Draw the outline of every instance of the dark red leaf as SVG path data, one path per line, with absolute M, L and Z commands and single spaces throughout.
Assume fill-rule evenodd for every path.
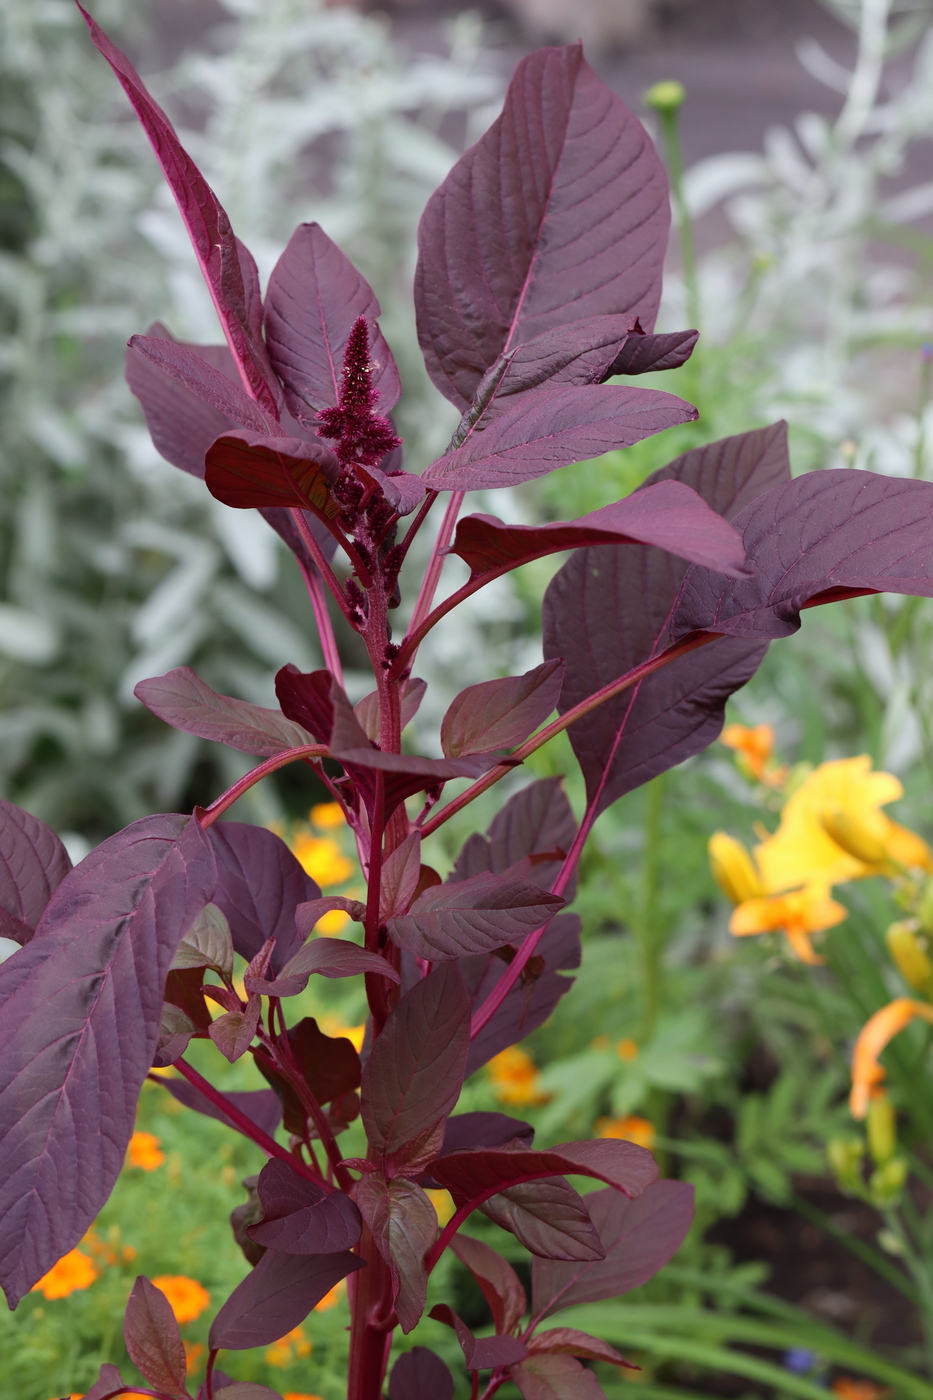
M 237 1009 L 229 1011 L 212 1021 L 208 1031 L 211 1040 L 230 1063 L 234 1063 L 246 1053 L 256 1035 L 259 1024 L 261 1009 L 261 1002 L 259 996 L 250 996 L 245 1011 Z
M 537 885 L 522 879 L 483 873 L 455 883 L 429 887 L 420 894 L 408 914 L 387 919 L 386 926 L 393 941 L 418 956 L 434 961 L 456 958 L 489 951 L 520 940 L 549 920 L 564 903 L 563 898 L 545 892 Z
M 527 1299 L 521 1282 L 511 1265 L 494 1250 L 484 1243 L 458 1232 L 450 1241 L 450 1248 L 460 1262 L 471 1272 L 491 1309 L 496 1333 L 509 1334 L 515 1330 L 527 1310 Z
M 287 1032 L 292 1055 L 308 1088 L 320 1104 L 326 1104 L 350 1094 L 360 1085 L 361 1069 L 360 1058 L 351 1041 L 345 1037 L 329 1037 L 320 1031 L 314 1018 L 305 1017 Z M 285 1130 L 300 1136 L 305 1132 L 307 1114 L 293 1088 L 282 1078 L 271 1057 L 263 1050 L 256 1049 L 254 1055 L 257 1066 L 272 1085 L 282 1101 Z
M 409 514 L 420 504 L 426 495 L 427 489 L 421 477 L 404 471 L 387 473 L 373 466 L 358 466 L 358 472 L 364 481 L 368 477 L 383 493 L 389 505 L 401 516 Z
M 254 705 L 214 692 L 190 667 L 178 667 L 162 676 L 144 680 L 135 685 L 134 694 L 148 709 L 173 727 L 260 757 L 271 757 L 286 750 L 316 743 L 312 735 L 299 725 L 285 718 L 280 711 Z
M 332 746 L 335 750 L 363 748 L 370 744 L 344 691 L 329 671 L 324 669 L 309 673 L 303 673 L 290 663 L 278 670 L 275 679 L 275 689 L 283 714 L 312 733 L 318 741 Z
M 288 408 L 298 419 L 337 402 L 345 348 L 351 327 L 361 315 L 369 324 L 374 386 L 379 390 L 379 413 L 387 414 L 399 398 L 401 388 L 393 356 L 375 322 L 380 313 L 379 301 L 362 275 L 316 222 L 299 225 L 270 275 L 265 306 L 265 331 L 270 360 L 284 388 Z
M 501 1113 L 480 1111 L 452 1115 L 447 1121 L 441 1154 L 481 1147 L 498 1147 L 519 1139 L 526 1147 L 531 1147 L 535 1130 L 530 1124 Z
M 588 545 L 648 544 L 730 575 L 746 577 L 748 572 L 741 535 L 684 483 L 668 480 L 651 485 L 609 506 L 603 507 L 575 521 L 536 526 L 507 525 L 491 515 L 467 516 L 459 522 L 452 550 L 470 566 L 473 577 L 494 577 L 532 559 L 563 550 Z
M 340 1191 L 329 1192 L 300 1176 L 282 1159 L 272 1158 L 263 1169 L 258 1180 L 258 1194 L 263 1210 L 263 1219 L 246 1230 L 249 1237 L 261 1245 L 288 1254 L 307 1255 L 330 1254 L 352 1249 L 359 1240 L 361 1228 L 360 1213 L 355 1204 Z
M 209 1344 L 212 1349 L 246 1350 L 253 1347 L 270 1345 L 302 1322 L 321 1299 L 341 1280 L 364 1266 L 363 1259 L 348 1252 L 307 1257 L 268 1250 L 220 1309 L 210 1329 Z
M 454 1400 L 454 1380 L 447 1366 L 435 1353 L 424 1347 L 417 1346 L 399 1356 L 392 1370 L 388 1387 L 389 1400 Z
M 596 314 L 627 314 L 652 330 L 657 310 L 670 215 L 665 174 L 643 125 L 585 64 L 580 46 L 539 50 L 519 63 L 509 88 L 503 113 L 481 140 L 462 157 L 429 202 L 419 229 L 420 256 L 415 289 L 419 336 L 430 376 L 443 393 L 461 408 L 468 405 L 480 379 L 502 351 L 558 326 Z
M 255 306 L 257 295 L 255 264 L 234 235 L 225 211 L 181 144 L 167 116 L 153 100 L 133 66 L 79 3 L 95 45 L 111 66 L 133 106 L 150 141 L 178 205 L 231 350 L 239 366 L 245 389 L 269 412 L 277 417 L 277 405 L 270 385 L 274 380 L 256 321 Z
M 352 920 L 361 923 L 365 915 L 365 906 L 358 901 L 339 896 L 325 896 L 297 906 L 295 913 L 296 929 L 302 940 L 308 938 L 317 924 L 325 913 L 337 909 L 349 914 Z
M 224 373 L 204 358 L 203 354 L 173 339 L 162 336 L 135 335 L 127 342 L 130 355 L 138 355 L 222 415 L 227 422 L 241 426 L 259 434 L 287 437 L 277 420 L 265 412 L 256 401 Z
M 448 963 L 432 971 L 399 1000 L 374 1044 L 363 1073 L 361 1113 L 370 1145 L 387 1155 L 397 1153 L 437 1125 L 442 1137 L 443 1124 L 459 1097 L 469 1043 L 470 1002 L 456 965 Z
M 177 1322 L 167 1296 L 143 1276 L 138 1276 L 130 1293 L 124 1316 L 123 1332 L 127 1350 L 132 1360 L 149 1385 L 172 1396 L 187 1397 L 185 1351 Z
M 620 349 L 618 354 L 606 372 L 606 377 L 618 375 L 635 375 L 678 368 L 690 358 L 700 334 L 694 329 L 676 332 L 657 334 L 630 334 Z
M 304 942 L 295 927 L 296 906 L 320 897 L 319 887 L 306 874 L 283 840 L 268 829 L 244 823 L 219 821 L 207 830 L 217 859 L 218 883 L 213 901 L 227 917 L 236 951 L 249 962 L 269 937 L 277 940 L 270 965 L 277 974 Z
M 322 441 L 303 438 L 269 436 L 244 429 L 226 432 L 212 443 L 205 454 L 205 479 L 208 489 L 215 498 L 234 508 L 267 507 L 307 507 L 322 519 L 334 520 L 341 509 L 329 491 L 339 473 L 335 454 Z
M 271 1089 L 248 1091 L 229 1091 L 224 1095 L 241 1112 L 269 1136 L 273 1136 L 281 1120 L 281 1107 L 278 1097 Z M 190 1109 L 215 1119 L 238 1131 L 243 1131 L 196 1087 L 181 1078 L 160 1078 L 159 1082 L 173 1097 Z
M 106 1200 L 121 1168 L 134 1123 L 139 1091 L 153 1060 L 160 1027 L 165 979 L 179 942 L 215 889 L 216 869 L 211 849 L 197 822 L 175 814 L 142 819 L 100 845 L 58 885 L 30 944 L 0 965 L 0 1146 L 5 1167 L 0 1192 L 0 1278 L 11 1306 L 63 1255 L 77 1243 Z
M 483 1148 L 451 1153 L 437 1159 L 431 1166 L 432 1175 L 441 1185 L 465 1200 L 478 1200 L 514 1185 L 544 1178 L 575 1174 L 591 1176 L 604 1181 L 631 1197 L 639 1197 L 657 1176 L 657 1165 L 650 1153 L 632 1143 L 610 1138 L 568 1143 L 542 1151 L 519 1148 Z
M 607 1254 L 605 1259 L 589 1264 L 567 1264 L 540 1259 L 533 1260 L 532 1273 L 533 1288 L 532 1309 L 534 1317 L 544 1317 L 570 1306 L 619 1296 L 646 1282 L 677 1252 L 693 1220 L 693 1187 L 685 1183 L 665 1179 L 654 1182 L 636 1199 L 628 1200 L 612 1189 L 598 1191 L 586 1196 L 587 1207 Z
M 123 1380 L 118 1369 L 111 1365 L 105 1364 L 100 1367 L 99 1378 L 85 1395 L 83 1400 L 102 1400 L 122 1387 L 126 1389 L 126 1384 Z
M 556 1354 L 536 1354 L 512 1368 L 510 1374 L 521 1393 L 523 1400 L 606 1400 L 605 1394 L 592 1371 L 571 1356 Z
M 71 861 L 60 839 L 46 824 L 23 809 L 0 799 L 0 912 L 9 915 L 12 922 L 4 920 L 0 933 L 22 943 L 28 942 L 55 890 L 71 868 Z
M 597 1360 L 629 1369 L 640 1369 L 627 1360 L 608 1343 L 576 1329 L 563 1327 L 538 1332 L 529 1340 L 529 1349 L 533 1354 L 548 1353 L 566 1354 L 588 1359 Z
M 430 1200 L 422 1189 L 413 1182 L 399 1177 L 388 1182 L 380 1173 L 367 1173 L 357 1184 L 356 1197 L 359 1208 L 379 1251 L 389 1268 L 392 1280 L 393 1299 L 401 1330 L 408 1335 L 420 1320 L 426 1306 L 427 1286 L 426 1254 L 436 1241 L 438 1230 L 437 1215 Z
M 550 887 L 576 836 L 577 825 L 559 777 L 536 780 L 514 794 L 495 817 L 485 837 L 477 833 L 470 837 L 458 856 L 451 879 L 462 880 L 486 870 L 501 875 L 522 861 L 526 878 L 546 889 Z M 566 894 L 572 899 L 572 886 Z
M 543 973 L 529 974 L 511 989 L 493 1016 L 471 1042 L 466 1074 L 472 1074 L 496 1054 L 528 1036 L 548 1019 L 559 1001 L 572 987 L 574 979 L 558 976 L 558 968 L 579 965 L 579 916 L 561 914 L 550 920 L 535 955 L 544 958 L 546 969 Z M 463 959 L 459 965 L 470 994 L 474 1012 L 482 1005 L 507 970 L 506 964 L 497 956 Z
M 380 717 L 378 691 L 372 691 L 354 705 L 354 711 L 368 738 L 376 742 L 379 737 Z M 423 680 L 413 677 L 402 687 L 400 709 L 401 727 L 403 731 L 417 713 L 427 688 L 427 683 Z
M 583 1198 L 560 1176 L 515 1185 L 486 1200 L 479 1209 L 502 1228 L 510 1232 L 534 1255 L 563 1260 L 592 1260 L 604 1257 L 596 1231 L 590 1221 Z
M 399 975 L 386 959 L 355 944 L 332 937 L 322 937 L 302 946 L 283 968 L 279 977 L 271 981 L 249 978 L 245 979 L 246 991 L 262 995 L 283 997 L 296 995 L 305 989 L 311 976 L 316 973 L 331 978 L 340 978 L 370 973 L 382 976 L 397 984 L 400 980 Z
M 441 727 L 441 745 L 445 756 L 457 758 L 465 754 L 484 753 L 513 747 L 523 742 L 555 709 L 559 699 L 564 667 L 560 660 L 551 660 L 520 676 L 494 680 L 469 687 L 457 695 L 446 712 Z
M 528 1355 L 528 1349 L 522 1340 L 508 1335 L 497 1335 L 478 1339 L 457 1314 L 447 1304 L 440 1304 L 431 1309 L 430 1317 L 450 1327 L 456 1332 L 468 1370 L 475 1371 L 510 1365 L 523 1359 Z
M 418 831 L 413 831 L 383 860 L 380 888 L 380 919 L 404 912 L 416 895 L 421 877 L 421 840 Z

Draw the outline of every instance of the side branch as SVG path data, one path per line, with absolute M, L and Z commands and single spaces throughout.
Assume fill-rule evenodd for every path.
M 328 752 L 327 746 L 315 744 L 288 749 L 268 759 L 246 774 L 205 809 L 196 809 L 196 814 L 202 829 L 207 829 L 211 825 L 250 788 L 269 774 L 295 761 L 326 756 Z

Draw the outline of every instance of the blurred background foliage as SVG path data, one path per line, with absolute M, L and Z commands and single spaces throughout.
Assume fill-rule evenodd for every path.
M 207 800 L 245 768 L 241 756 L 165 729 L 131 699 L 135 680 L 189 663 L 216 688 L 267 704 L 279 665 L 320 665 L 297 569 L 259 517 L 226 509 L 154 454 L 121 374 L 124 341 L 158 316 L 177 336 L 216 341 L 213 313 L 151 154 L 68 0 L 7 0 L 0 8 L 0 745 L 0 790 L 66 834 L 75 855 L 137 816 Z M 902 989 L 884 951 L 883 931 L 897 912 L 889 886 L 874 879 L 844 894 L 851 917 L 825 936 L 821 969 L 793 962 L 776 936 L 732 941 L 705 850 L 716 827 L 750 840 L 758 822 L 774 828 L 776 808 L 720 745 L 618 804 L 601 819 L 583 863 L 584 962 L 573 994 L 527 1045 L 467 1086 L 464 1108 L 500 1107 L 535 1121 L 541 1142 L 612 1130 L 653 1143 L 665 1169 L 697 1184 L 698 1224 L 679 1259 L 642 1291 L 582 1317 L 645 1365 L 633 1381 L 600 1375 L 608 1396 L 758 1396 L 933 1397 L 917 1298 L 886 1220 L 870 1204 L 842 1195 L 827 1165 L 827 1144 L 853 1129 L 846 1106 L 850 1046 L 865 1017 Z M 476 506 L 518 519 L 569 518 L 615 499 L 687 447 L 786 416 L 796 471 L 845 465 L 933 478 L 931 275 L 933 184 L 909 178 L 915 153 L 933 138 L 933 34 L 926 0 L 831 0 L 852 35 L 848 65 L 810 41 L 799 56 L 834 96 L 835 117 L 807 113 L 767 135 L 763 149 L 710 156 L 685 171 L 661 328 L 698 324 L 703 335 L 692 361 L 657 384 L 699 404 L 700 421 Z M 266 275 L 296 222 L 317 218 L 373 281 L 406 387 L 397 418 L 415 471 L 443 447 L 450 417 L 422 370 L 409 302 L 416 222 L 426 196 L 495 113 L 510 62 L 475 15 L 454 16 L 430 48 L 408 45 L 384 17 L 308 0 L 221 0 L 225 20 L 177 59 L 146 65 L 148 13 L 131 0 L 99 0 L 94 13 L 139 60 Z M 66 1299 L 29 1298 L 15 1318 L 0 1316 L 0 1400 L 38 1400 L 88 1388 L 101 1360 L 120 1361 L 120 1311 L 134 1271 L 192 1276 L 219 1302 L 246 1266 L 226 1223 L 256 1154 L 148 1085 L 139 1124 L 162 1143 L 158 1167 L 129 1167 L 86 1248 L 100 1277 Z M 782 758 L 808 764 L 864 752 L 905 783 L 898 819 L 933 837 L 933 611 L 925 601 L 875 598 L 808 612 L 799 636 L 775 646 L 731 718 L 774 725 Z M 485 591 L 423 655 L 429 688 L 416 739 L 428 751 L 448 700 L 467 683 L 535 664 L 540 598 L 556 563 L 543 560 Z M 345 1319 L 339 1299 L 276 1356 L 237 1357 L 235 1371 L 293 1394 L 339 1400 Z M 916 1176 L 907 1204 L 925 1219 L 930 1187 L 931 1090 L 927 1034 L 914 1028 L 891 1059 L 891 1091 Z M 259 788 L 240 819 L 285 822 L 303 816 L 316 794 L 285 777 Z M 437 863 L 451 862 L 461 839 L 493 816 L 499 796 L 443 829 Z M 316 1013 L 355 1027 L 362 1011 L 330 986 Z M 538 775 L 574 772 L 562 739 L 528 765 Z M 450 1264 L 462 1316 L 481 1327 L 482 1303 Z M 676 174 L 677 141 L 656 110 L 643 112 Z M 416 1337 L 457 1360 L 445 1330 L 428 1321 Z M 713 218 L 720 232 L 693 254 L 693 229 Z M 208 1313 L 186 1325 L 192 1348 L 202 1347 Z M 364 688 L 347 642 L 348 686 Z M 933 1231 L 925 1225 L 926 1266 L 933 1279 Z M 248 1087 L 241 1064 L 228 1086 Z

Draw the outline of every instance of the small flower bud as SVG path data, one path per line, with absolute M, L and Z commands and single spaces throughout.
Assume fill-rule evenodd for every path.
M 861 1195 L 863 1191 L 861 1169 L 864 1152 L 864 1143 L 855 1139 L 834 1139 L 827 1145 L 827 1156 L 832 1171 L 841 1190 L 847 1195 Z
M 895 1204 L 900 1196 L 907 1178 L 908 1164 L 905 1157 L 893 1157 L 875 1171 L 870 1178 L 869 1189 L 872 1202 L 877 1208 L 884 1208 Z
M 656 83 L 645 92 L 643 99 L 645 105 L 663 114 L 668 114 L 677 110 L 685 100 L 686 94 L 683 85 L 675 80 L 664 80 Z
M 921 990 L 930 990 L 933 986 L 933 965 L 912 922 L 898 921 L 890 925 L 886 933 L 886 940 L 889 951 L 901 974 L 912 987 Z
M 872 1095 L 869 1104 L 866 1122 L 868 1141 L 871 1154 L 876 1166 L 881 1167 L 894 1156 L 897 1143 L 897 1133 L 896 1114 L 890 1099 L 886 1093 L 880 1091 Z
M 708 851 L 712 874 L 723 891 L 734 904 L 738 905 L 749 899 L 762 897 L 765 892 L 757 870 L 750 854 L 740 842 L 723 832 L 717 832 L 709 840 Z
M 924 885 L 917 909 L 917 916 L 921 928 L 925 933 L 933 934 L 933 878 Z
M 885 844 L 874 827 L 860 814 L 842 811 L 820 813 L 820 821 L 831 839 L 848 854 L 867 865 L 876 866 L 884 864 L 887 859 Z

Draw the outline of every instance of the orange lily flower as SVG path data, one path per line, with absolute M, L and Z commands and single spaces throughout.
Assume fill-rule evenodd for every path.
M 858 1036 L 853 1053 L 850 1109 L 855 1119 L 864 1119 L 868 1111 L 869 1101 L 885 1078 L 885 1071 L 879 1062 L 879 1056 L 891 1040 L 914 1019 L 919 1017 L 933 1024 L 933 1005 L 910 998 L 902 997 L 894 1000 L 871 1016 Z

